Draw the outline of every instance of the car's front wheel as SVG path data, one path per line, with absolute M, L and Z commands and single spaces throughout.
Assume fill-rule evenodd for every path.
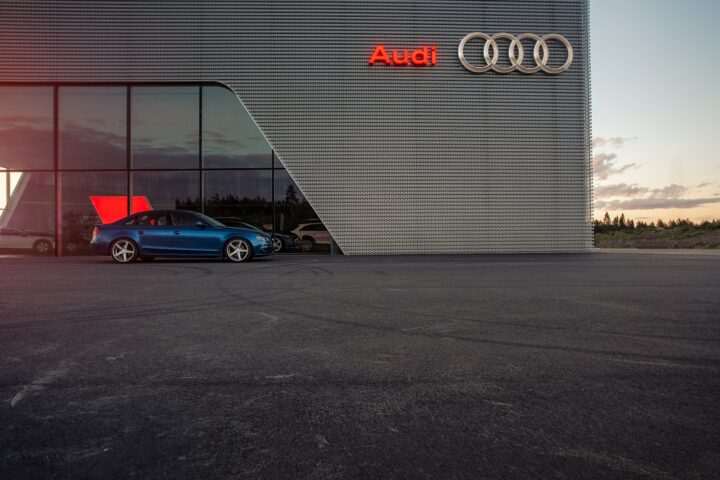
M 229 261 L 238 263 L 248 261 L 252 256 L 252 252 L 250 244 L 246 240 L 237 238 L 231 240 L 226 244 L 225 251 L 225 256 Z
M 40 255 L 46 255 L 50 253 L 52 246 L 49 241 L 45 240 L 39 240 L 34 243 L 33 248 L 35 252 Z
M 276 237 L 272 238 L 273 249 L 275 253 L 280 253 L 283 249 L 283 242 L 280 238 Z
M 313 238 L 312 237 L 306 236 L 307 237 L 303 237 L 301 241 L 301 245 L 303 252 L 308 253 L 312 251 L 315 247 L 315 242 Z
M 126 239 L 118 239 L 111 244 L 111 256 L 115 262 L 124 264 L 134 262 L 138 257 L 138 247 L 132 240 Z

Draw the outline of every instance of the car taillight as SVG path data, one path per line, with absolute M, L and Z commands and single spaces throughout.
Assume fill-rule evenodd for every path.
M 98 236 L 100 232 L 98 228 L 96 226 L 93 230 L 92 237 L 94 239 Z

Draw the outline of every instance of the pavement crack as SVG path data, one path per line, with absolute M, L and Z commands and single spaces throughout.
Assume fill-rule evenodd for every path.
M 10 400 L 10 406 L 14 407 L 30 394 L 43 391 L 46 387 L 67 373 L 70 367 L 70 362 L 63 360 L 57 368 L 47 371 L 38 377 L 29 384 L 23 386 L 19 392 Z

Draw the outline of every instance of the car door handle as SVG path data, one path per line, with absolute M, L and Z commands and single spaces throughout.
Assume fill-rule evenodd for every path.
M 175 235 L 179 235 L 181 233 L 179 232 L 181 231 L 177 230 L 173 232 Z

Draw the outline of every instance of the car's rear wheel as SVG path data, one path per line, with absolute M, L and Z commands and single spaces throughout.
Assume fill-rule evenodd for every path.
M 232 239 L 226 244 L 225 251 L 225 255 L 228 260 L 232 262 L 239 263 L 247 261 L 252 257 L 252 250 L 249 242 L 243 239 L 235 238 L 237 239 Z
M 124 264 L 134 262 L 138 257 L 138 247 L 132 240 L 126 239 L 118 239 L 111 244 L 111 255 L 114 261 Z
M 272 238 L 273 249 L 275 253 L 280 253 L 283 249 L 283 242 L 280 238 L 276 237 Z
M 303 237 L 301 241 L 301 245 L 303 252 L 307 253 L 312 251 L 315 247 L 315 242 L 313 238 L 311 237 Z
M 37 254 L 42 255 L 46 255 L 50 253 L 52 246 L 49 241 L 45 240 L 37 240 L 33 245 L 33 249 Z

